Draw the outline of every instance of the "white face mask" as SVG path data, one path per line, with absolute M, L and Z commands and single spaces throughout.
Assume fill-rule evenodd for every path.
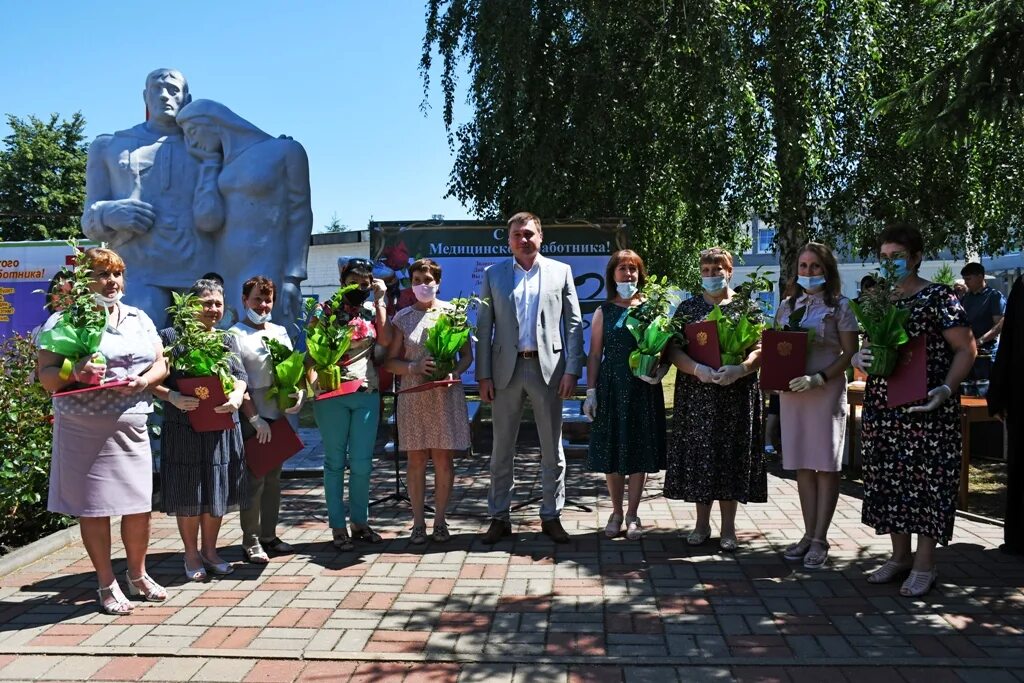
M 436 294 L 438 290 L 438 285 L 419 284 L 412 287 L 415 296 L 420 303 L 427 303 L 431 302 L 436 298 Z
M 247 307 L 246 312 L 247 319 L 255 325 L 262 325 L 271 319 L 271 313 L 261 314 L 256 313 L 254 309 L 248 308 Z
M 106 308 L 110 308 L 117 304 L 123 297 L 123 291 L 119 291 L 110 297 L 106 297 L 99 293 L 93 293 L 93 297 L 97 304 Z
M 631 299 L 638 289 L 636 283 L 632 282 L 622 282 L 620 283 L 616 283 L 616 288 L 618 296 L 624 299 Z

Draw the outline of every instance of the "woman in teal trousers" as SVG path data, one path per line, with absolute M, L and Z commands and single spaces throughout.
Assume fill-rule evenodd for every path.
M 370 527 L 368 521 L 369 493 L 373 453 L 380 412 L 377 372 L 373 364 L 375 347 L 387 342 L 385 289 L 383 282 L 374 280 L 370 260 L 358 258 L 348 260 L 341 269 L 341 285 L 357 284 L 360 288 L 346 295 L 343 310 L 334 313 L 346 316 L 353 329 L 351 345 L 339 364 L 343 366 L 343 381 L 358 379 L 361 385 L 353 392 L 330 398 L 319 398 L 321 392 L 315 382 L 315 369 L 309 372 L 318 398 L 314 403 L 314 414 L 323 439 L 324 451 L 324 486 L 333 543 L 340 550 L 353 550 L 353 540 L 375 543 L 381 542 L 381 536 Z M 345 499 L 345 468 L 349 470 L 347 505 Z M 351 536 L 346 525 L 351 520 Z

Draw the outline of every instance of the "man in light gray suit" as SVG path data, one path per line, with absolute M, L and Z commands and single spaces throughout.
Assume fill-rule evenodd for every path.
M 540 219 L 528 212 L 520 212 L 509 218 L 508 241 L 513 258 L 486 268 L 480 294 L 485 303 L 479 311 L 476 373 L 482 401 L 493 402 L 493 444 L 490 465 L 491 482 L 488 502 L 491 524 L 482 541 L 490 545 L 511 534 L 510 511 L 514 481 L 513 472 L 515 449 L 525 398 L 529 396 L 539 434 L 542 460 L 542 531 L 558 543 L 568 542 L 568 536 L 558 519 L 565 500 L 565 457 L 561 443 L 562 399 L 571 397 L 584 363 L 582 318 L 571 271 L 568 265 L 541 256 L 542 230 Z

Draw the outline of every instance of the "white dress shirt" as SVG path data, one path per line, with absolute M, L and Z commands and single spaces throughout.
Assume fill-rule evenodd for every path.
M 518 351 L 538 351 L 537 338 L 537 327 L 540 292 L 540 255 L 538 255 L 531 269 L 527 271 L 513 258 L 513 266 L 514 284 L 513 293 L 519 326 L 519 336 Z

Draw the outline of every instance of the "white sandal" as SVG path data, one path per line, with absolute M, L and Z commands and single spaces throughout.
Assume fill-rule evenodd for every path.
M 910 570 L 912 565 L 910 563 L 904 564 L 898 563 L 890 559 L 879 568 L 867 575 L 866 581 L 873 584 L 883 584 L 893 581 L 904 573 Z
M 125 576 L 128 583 L 129 595 L 132 597 L 141 597 L 144 601 L 161 602 L 167 600 L 168 596 L 167 592 L 164 587 L 155 582 L 145 571 L 142 576 L 133 579 L 127 570 Z
M 900 594 L 905 597 L 921 597 L 927 594 L 936 583 L 938 574 L 937 570 L 934 566 L 930 571 L 921 571 L 911 570 L 907 578 L 903 583 L 900 589 Z
M 134 610 L 134 604 L 125 597 L 116 579 L 110 586 L 104 587 L 97 589 L 98 600 L 101 611 L 108 615 L 121 616 L 129 614 Z
M 797 542 L 792 544 L 786 548 L 783 554 L 784 559 L 790 561 L 801 561 L 809 551 L 812 539 L 808 536 L 804 536 Z
M 627 527 L 626 535 L 628 540 L 634 541 L 639 540 L 643 537 L 643 530 L 641 522 L 638 517 L 626 517 Z
M 617 513 L 612 513 L 609 518 L 604 531 L 606 538 L 616 538 L 621 532 L 624 519 L 622 514 Z
M 811 545 L 808 550 L 803 559 L 803 566 L 808 569 L 819 569 L 823 567 L 829 558 L 830 545 L 827 540 L 817 539 L 811 539 Z M 819 551 L 815 551 L 812 547 L 816 544 L 823 548 Z

